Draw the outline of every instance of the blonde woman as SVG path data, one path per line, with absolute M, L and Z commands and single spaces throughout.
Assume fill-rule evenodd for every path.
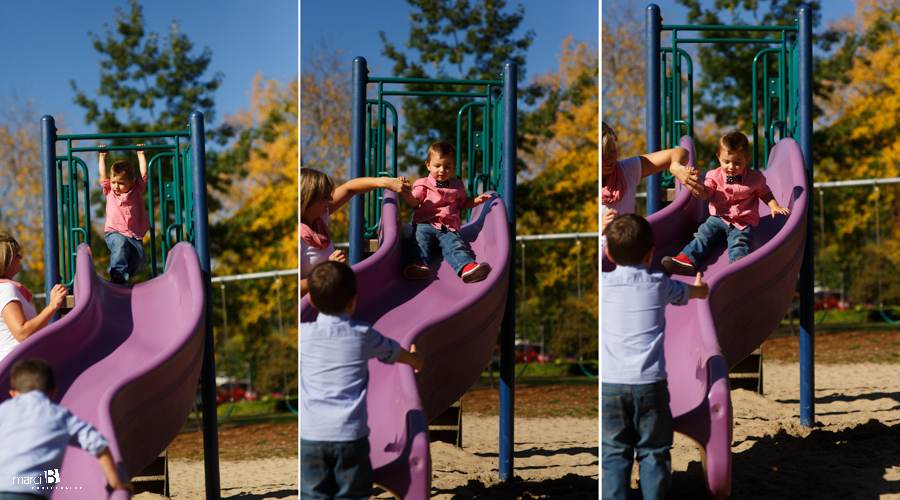
M 617 136 L 614 130 L 602 121 L 602 140 L 601 159 L 602 171 L 601 244 L 606 245 L 605 231 L 607 226 L 616 216 L 635 212 L 636 189 L 642 178 L 669 169 L 677 180 L 696 195 L 703 187 L 698 174 L 692 172 L 684 165 L 688 162 L 689 154 L 687 149 L 679 147 L 618 160 Z
M 347 254 L 334 248 L 328 224 L 328 216 L 346 204 L 354 195 L 363 194 L 378 188 L 384 188 L 399 193 L 410 193 L 410 183 L 405 177 L 364 177 L 352 179 L 346 183 L 336 187 L 332 178 L 323 172 L 307 167 L 301 167 L 301 211 L 300 296 L 303 297 L 308 292 L 307 277 L 318 262 L 333 261 L 347 263 Z
M 47 307 L 38 314 L 31 304 L 32 292 L 13 279 L 20 270 L 22 257 L 19 244 L 13 237 L 5 233 L 0 233 L 0 360 L 26 339 L 48 325 L 53 316 L 61 307 L 68 292 L 64 285 L 58 284 L 52 288 Z

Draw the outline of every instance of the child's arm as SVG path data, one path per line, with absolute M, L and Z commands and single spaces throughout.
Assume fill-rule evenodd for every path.
M 402 190 L 399 194 L 408 205 L 414 208 L 418 208 L 419 204 L 418 198 L 413 195 L 411 190 Z M 404 177 L 398 177 L 403 181 L 409 186 L 409 181 Z
M 699 298 L 703 299 L 707 298 L 709 292 L 709 288 L 708 283 L 701 282 L 701 273 L 697 272 L 695 283 L 692 285 L 688 285 L 690 293 L 689 294 L 689 299 Z
M 349 201 L 353 196 L 366 193 L 375 189 L 382 188 L 388 189 L 402 195 L 404 192 L 408 192 L 410 188 L 409 182 L 403 178 L 381 177 L 362 177 L 349 180 L 344 184 L 336 188 L 331 202 L 329 205 L 329 213 L 333 213 Z
M 110 451 L 107 447 L 97 458 L 106 476 L 109 486 L 114 490 L 119 489 L 123 489 L 127 490 L 133 494 L 134 493 L 132 484 L 128 481 L 123 481 L 119 474 Z
M 104 151 L 98 151 L 99 163 L 99 180 L 102 182 L 108 180 L 106 164 L 105 162 L 106 152 Z M 98 147 L 104 148 L 106 145 L 101 145 Z
M 462 209 L 471 209 L 485 202 L 489 199 L 491 199 L 491 195 L 487 194 L 483 194 L 474 198 L 470 197 L 467 197 L 465 202 L 461 206 Z
M 771 209 L 771 214 L 774 219 L 776 213 L 779 213 L 783 215 L 787 215 L 790 213 L 789 209 L 785 207 L 781 207 L 775 199 L 771 192 L 769 192 L 762 197 L 763 202 Z
M 420 354 L 416 352 L 415 344 L 412 344 L 409 351 L 403 349 L 401 354 L 397 361 L 401 363 L 407 364 L 413 367 L 415 373 L 419 373 L 423 369 L 424 363 L 424 357 Z
M 139 161 L 139 168 L 141 176 L 147 175 L 148 171 L 148 165 L 144 150 L 141 149 L 136 151 L 137 156 Z M 137 144 L 136 146 L 140 147 L 144 146 L 144 144 Z

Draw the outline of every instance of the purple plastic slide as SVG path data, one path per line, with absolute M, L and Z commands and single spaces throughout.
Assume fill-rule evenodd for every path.
M 668 306 L 666 311 L 665 353 L 672 412 L 676 430 L 690 437 L 700 445 L 708 487 L 713 497 L 719 499 L 729 497 L 731 488 L 732 409 L 727 371 L 750 354 L 766 340 L 783 318 L 791 302 L 803 257 L 806 228 L 807 184 L 802 154 L 795 140 L 783 139 L 772 149 L 765 174 L 768 185 L 779 204 L 790 209 L 789 216 L 776 215 L 773 220 L 769 208 L 760 201 L 760 222 L 755 231 L 750 255 L 730 265 L 724 242 L 698 268 L 711 290 L 707 300 L 691 300 L 687 306 Z M 651 271 L 661 271 L 661 257 L 677 255 L 690 240 L 698 227 L 708 216 L 708 201 L 700 202 L 685 189 L 680 189 L 676 201 L 648 218 L 654 230 L 656 244 Z M 692 166 L 695 157 L 691 138 L 683 137 L 679 145 L 689 148 Z M 611 270 L 614 265 L 604 258 L 603 271 Z M 694 278 L 672 276 L 677 280 L 693 283 Z
M 115 285 L 96 276 L 89 246 L 78 246 L 74 287 L 75 307 L 65 316 L 28 339 L 0 362 L 0 401 L 8 398 L 10 367 L 21 358 L 35 357 L 45 358 L 54 369 L 58 388 L 57 402 L 97 428 L 109 440 L 111 453 L 125 476 L 132 477 L 153 461 L 171 443 L 187 420 L 194 403 L 203 356 L 204 336 L 204 285 L 196 251 L 189 243 L 178 243 L 168 254 L 165 273 L 150 281 L 132 286 Z M 53 499 L 111 498 L 116 499 L 129 498 L 126 491 L 107 494 L 105 477 L 96 459 L 76 446 L 68 446 Z
M 403 247 L 400 234 L 405 225 L 400 221 L 396 193 L 385 191 L 378 252 L 353 267 L 358 278 L 358 305 L 353 317 L 370 322 L 377 331 L 396 340 L 407 349 L 413 342 L 426 359 L 424 371 L 416 375 L 406 364 L 387 365 L 374 360 L 369 361 L 368 414 L 370 453 L 376 483 L 401 499 L 422 500 L 430 497 L 431 472 L 427 423 L 458 400 L 477 380 L 489 363 L 496 342 L 506 301 L 510 243 L 505 204 L 497 195 L 473 211 L 470 223 L 462 227 L 461 234 L 470 245 L 477 262 L 489 262 L 493 270 L 485 281 L 465 285 L 437 251 L 429 266 L 433 272 L 429 280 L 407 281 L 402 275 Z M 314 321 L 317 313 L 304 297 L 301 301 L 301 322 Z

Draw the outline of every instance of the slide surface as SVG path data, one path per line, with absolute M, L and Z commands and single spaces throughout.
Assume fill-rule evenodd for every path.
M 437 251 L 429 265 L 433 272 L 429 279 L 412 281 L 402 277 L 403 247 L 401 235 L 405 225 L 400 220 L 396 194 L 386 190 L 379 239 L 379 251 L 353 267 L 358 278 L 358 305 L 353 318 L 369 321 L 377 331 L 396 340 L 407 350 L 412 342 L 425 357 L 425 369 L 417 375 L 406 364 L 387 365 L 374 360 L 369 361 L 368 410 L 371 456 L 376 483 L 401 498 L 417 500 L 430 497 L 431 473 L 427 423 L 458 400 L 477 380 L 488 364 L 495 345 L 506 302 L 509 253 L 511 249 L 505 205 L 497 195 L 473 211 L 470 223 L 462 227 L 461 234 L 470 245 L 476 261 L 490 263 L 492 270 L 487 280 L 465 285 Z M 301 322 L 314 321 L 317 314 L 305 298 L 301 300 Z
M 768 169 L 764 171 L 768 185 L 779 204 L 790 209 L 789 216 L 776 215 L 773 220 L 769 208 L 760 201 L 760 222 L 755 231 L 749 256 L 729 265 L 726 246 L 722 242 L 698 268 L 711 290 L 707 300 L 691 300 L 687 306 L 667 306 L 666 311 L 665 355 L 671 408 L 676 430 L 694 439 L 701 447 L 708 486 L 714 499 L 730 496 L 731 473 L 732 411 L 727 371 L 765 342 L 782 320 L 792 299 L 804 252 L 807 198 L 806 175 L 802 154 L 795 140 L 783 139 L 771 150 Z M 683 187 L 672 204 L 647 218 L 654 229 L 656 246 L 651 271 L 663 271 L 660 263 L 661 257 L 677 255 L 692 238 L 695 231 L 708 216 L 708 201 L 700 202 Z M 683 137 L 680 145 L 689 149 L 692 166 L 695 156 L 691 139 Z M 672 276 L 677 280 L 692 283 L 694 278 Z M 604 272 L 614 265 L 604 258 Z
M 9 397 L 9 369 L 17 360 L 30 357 L 43 357 L 53 366 L 58 387 L 57 402 L 97 428 L 109 441 L 112 455 L 127 477 L 132 477 L 153 461 L 171 443 L 186 421 L 194 403 L 203 356 L 204 336 L 204 285 L 196 251 L 189 243 L 179 243 L 169 252 L 165 273 L 153 280 L 131 286 L 116 285 L 97 277 L 88 245 L 80 245 L 77 251 L 76 272 L 74 285 L 75 307 L 65 316 L 28 339 L 0 362 L 0 402 Z M 52 499 L 129 498 L 124 491 L 107 494 L 105 477 L 96 459 L 76 446 L 69 445 Z

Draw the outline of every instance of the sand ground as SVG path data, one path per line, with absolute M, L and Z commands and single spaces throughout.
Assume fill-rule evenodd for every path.
M 734 415 L 732 499 L 900 499 L 900 411 L 900 365 L 880 363 L 818 364 L 815 370 L 815 427 L 809 428 L 800 425 L 799 363 L 766 360 L 764 364 L 764 396 L 744 390 L 732 391 Z M 693 441 L 677 433 L 673 450 L 673 499 L 695 499 L 704 497 L 705 491 L 700 453 Z

